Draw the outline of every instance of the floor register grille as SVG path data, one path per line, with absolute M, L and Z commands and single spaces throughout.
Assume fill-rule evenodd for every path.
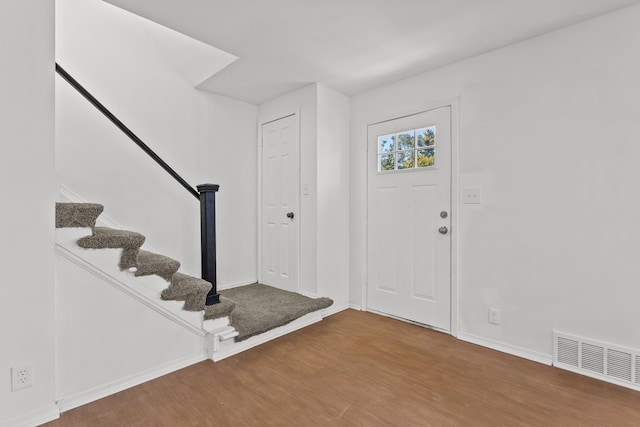
M 553 364 L 557 367 L 620 385 L 640 391 L 640 350 L 635 350 L 557 331 L 554 331 L 554 351 Z

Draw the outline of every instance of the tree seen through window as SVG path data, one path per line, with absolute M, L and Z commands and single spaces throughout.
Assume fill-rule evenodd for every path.
M 432 126 L 423 128 L 408 130 L 388 135 L 378 136 L 378 171 L 380 172 L 411 169 L 429 167 L 435 165 L 436 135 L 436 130 L 435 126 Z

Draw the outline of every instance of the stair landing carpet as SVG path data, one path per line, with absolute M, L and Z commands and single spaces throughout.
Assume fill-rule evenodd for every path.
M 220 291 L 220 296 L 233 301 L 237 304 L 231 313 L 231 324 L 239 333 L 236 341 L 241 341 L 286 324 L 309 313 L 332 306 L 333 302 L 330 298 L 311 298 L 292 292 L 286 291 L 262 284 L 255 283 L 247 285 Z

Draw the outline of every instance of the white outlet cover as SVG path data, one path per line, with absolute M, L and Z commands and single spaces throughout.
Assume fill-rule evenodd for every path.
M 11 368 L 12 388 L 11 386 L 12 391 L 19 390 L 33 385 L 33 370 L 32 365 L 27 364 L 23 365 L 17 366 Z
M 479 188 L 465 188 L 464 187 L 462 197 L 463 195 L 463 203 L 466 204 L 480 204 L 481 202 L 481 189 Z

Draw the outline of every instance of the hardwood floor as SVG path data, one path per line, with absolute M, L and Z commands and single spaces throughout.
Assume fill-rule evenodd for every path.
M 347 310 L 304 329 L 217 363 L 205 361 L 93 403 L 69 411 L 47 426 L 369 426 L 640 426 L 640 392 L 631 390 L 463 342 L 445 334 L 369 313 Z

